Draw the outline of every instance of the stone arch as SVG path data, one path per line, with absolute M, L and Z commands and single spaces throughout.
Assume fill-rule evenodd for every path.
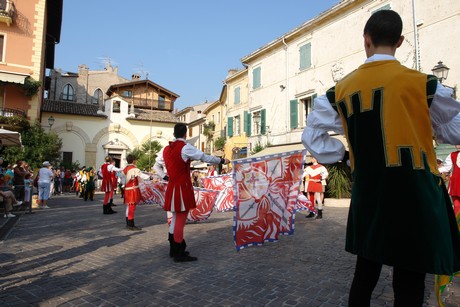
M 129 130 L 123 127 L 122 128 L 120 124 L 112 124 L 110 126 L 100 130 L 93 138 L 92 143 L 96 146 L 100 139 L 105 135 L 111 132 L 118 133 L 122 134 L 130 138 L 133 143 L 134 146 L 137 147 L 139 146 L 139 142 L 137 140 L 136 136 Z
M 87 144 L 91 143 L 90 137 L 88 135 L 84 130 L 77 126 L 73 125 L 69 125 L 65 124 L 67 125 L 63 125 L 57 126 L 58 127 L 52 129 L 52 131 L 59 135 L 60 133 L 67 132 L 72 132 L 74 133 L 81 138 L 84 143 Z

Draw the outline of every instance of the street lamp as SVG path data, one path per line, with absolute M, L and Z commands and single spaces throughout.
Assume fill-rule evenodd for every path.
M 433 74 L 437 77 L 440 83 L 447 79 L 450 68 L 449 68 L 441 61 L 439 61 L 437 65 L 435 65 L 432 69 Z
M 52 116 L 51 115 L 48 119 L 48 123 L 51 131 L 51 129 L 55 121 L 55 118 Z

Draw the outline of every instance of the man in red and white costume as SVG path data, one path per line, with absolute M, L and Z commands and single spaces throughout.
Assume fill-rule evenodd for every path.
M 114 174 L 116 177 L 116 172 L 123 170 L 118 168 L 114 164 L 111 156 L 107 156 L 105 159 L 105 163 L 101 166 L 102 177 L 101 192 L 105 192 L 103 204 L 103 214 L 112 214 L 117 212 L 112 209 L 113 201 L 113 197 L 114 191 L 117 186 L 114 182 Z
M 446 158 L 443 166 L 439 168 L 439 173 L 449 173 L 451 172 L 448 189 L 449 194 L 451 197 L 453 202 L 455 215 L 457 216 L 458 212 L 460 212 L 460 153 L 460 145 L 456 145 L 457 150 L 449 154 Z
M 177 123 L 174 128 L 174 137 L 177 139 L 164 148 L 163 153 L 163 157 L 165 165 L 168 171 L 169 179 L 166 191 L 164 209 L 166 211 L 171 211 L 173 215 L 172 221 L 169 230 L 170 252 L 170 256 L 173 257 L 175 262 L 194 261 L 198 259 L 189 255 L 185 250 L 186 246 L 184 238 L 184 229 L 188 212 L 196 206 L 193 187 L 190 176 L 190 162 L 193 160 L 198 160 L 209 163 L 218 164 L 230 163 L 228 159 L 207 155 L 190 144 L 186 143 L 187 126 L 182 123 Z
M 321 220 L 324 202 L 324 193 L 323 186 L 322 182 L 326 180 L 328 176 L 328 172 L 326 168 L 321 164 L 319 164 L 316 158 L 312 156 L 312 161 L 313 165 L 309 166 L 305 169 L 304 177 L 307 176 L 308 180 L 306 184 L 306 189 L 305 189 L 308 193 L 310 201 L 317 206 L 318 210 L 318 214 L 316 218 Z M 313 215 L 311 214 L 305 217 L 313 217 Z
M 123 174 L 125 177 L 124 200 L 125 205 L 127 205 L 126 212 L 126 217 L 127 229 L 134 231 L 141 230 L 140 227 L 135 226 L 134 217 L 135 212 L 137 204 L 140 202 L 141 198 L 139 187 L 139 177 L 142 180 L 151 180 L 150 176 L 142 173 L 136 166 L 136 159 L 134 155 L 130 154 L 126 158 L 128 164 L 123 170 Z

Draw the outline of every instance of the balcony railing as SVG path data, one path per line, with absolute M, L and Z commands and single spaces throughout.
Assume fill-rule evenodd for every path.
M 26 112 L 20 109 L 4 108 L 0 108 L 0 116 L 7 117 L 11 117 L 15 116 L 26 117 Z
M 13 22 L 13 20 L 15 13 L 15 9 L 13 1 L 9 0 L 2 0 L 4 1 L 0 1 L 0 22 L 6 23 L 9 27 Z

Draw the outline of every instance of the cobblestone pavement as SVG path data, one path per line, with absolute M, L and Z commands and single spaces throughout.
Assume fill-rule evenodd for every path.
M 198 261 L 187 263 L 174 263 L 168 254 L 167 229 L 164 212 L 156 205 L 139 205 L 136 215 L 136 224 L 144 229 L 139 232 L 132 232 L 125 229 L 124 205 L 117 194 L 115 199 L 117 214 L 102 215 L 102 195 L 97 195 L 94 202 L 85 202 L 71 194 L 53 197 L 49 202 L 50 209 L 34 210 L 34 214 L 23 214 L 0 245 L 0 306 L 248 306 L 346 306 L 356 258 L 344 251 L 344 236 L 348 207 L 325 204 L 323 220 L 305 219 L 303 213 L 296 213 L 295 230 L 294 236 L 280 236 L 279 242 L 267 243 L 260 247 L 250 247 L 237 252 L 234 245 L 232 229 L 233 213 L 213 213 L 208 221 L 186 225 L 185 235 L 190 253 L 198 257 Z M 391 268 L 384 267 L 378 284 L 374 292 L 372 306 L 392 306 Z M 460 306 L 459 286 L 455 284 L 449 288 L 446 306 Z M 433 276 L 429 275 L 426 282 L 426 306 L 436 306 L 433 290 Z

